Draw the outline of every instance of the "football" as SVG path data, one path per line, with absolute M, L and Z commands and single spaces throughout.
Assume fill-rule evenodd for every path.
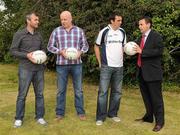
M 69 60 L 73 60 L 77 59 L 77 56 L 78 52 L 76 48 L 70 47 L 72 48 L 67 48 L 66 51 L 66 55 Z
M 135 42 L 131 41 L 127 43 L 126 43 L 124 47 L 124 51 L 126 54 L 131 56 L 136 54 L 136 51 L 134 49 L 135 45 L 137 45 Z
M 45 62 L 47 58 L 46 53 L 40 50 L 36 50 L 38 51 L 34 51 L 32 55 L 32 57 L 35 61 L 36 64 L 41 64 Z

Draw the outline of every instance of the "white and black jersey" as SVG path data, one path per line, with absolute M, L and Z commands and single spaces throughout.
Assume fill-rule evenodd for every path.
M 102 47 L 101 56 L 101 61 L 103 65 L 106 65 L 112 67 L 122 67 L 123 65 L 123 47 L 125 43 L 126 45 L 126 36 L 125 32 L 122 28 L 116 29 L 118 30 L 113 30 L 109 24 L 108 26 L 103 29 L 100 31 L 96 40 L 96 43 L 97 45 Z

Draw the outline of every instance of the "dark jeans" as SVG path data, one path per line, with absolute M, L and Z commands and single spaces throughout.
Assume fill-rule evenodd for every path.
M 121 96 L 122 94 L 121 87 L 122 89 L 123 71 L 123 67 L 110 67 L 103 65 L 102 65 L 100 73 L 100 81 L 98 94 L 97 103 L 97 107 L 96 120 L 103 120 L 103 122 L 106 118 L 106 116 L 111 117 L 116 117 L 119 109 Z M 107 110 L 108 100 L 108 93 L 109 83 L 111 88 L 110 95 L 109 103 L 109 107 Z
M 32 83 L 34 88 L 35 98 L 35 117 L 36 119 L 41 118 L 43 117 L 45 112 L 44 105 L 44 98 L 43 94 L 44 86 L 44 70 L 38 71 L 30 71 L 21 67 L 20 66 L 18 75 L 19 77 L 19 84 L 18 95 L 16 105 L 16 114 L 15 119 L 18 120 L 22 120 L 24 116 L 25 110 L 25 103 L 27 94 L 29 90 L 29 87 L 32 81 Z
M 76 64 L 74 65 L 58 65 L 56 66 L 57 76 L 57 88 L 58 86 L 57 95 L 57 102 L 56 111 L 56 115 L 59 115 L 64 116 L 65 114 L 66 95 L 67 86 L 68 80 L 68 75 L 71 74 L 73 82 L 73 84 L 75 95 L 75 107 L 78 115 L 83 114 L 85 114 L 84 107 L 83 95 L 82 84 L 82 64 Z

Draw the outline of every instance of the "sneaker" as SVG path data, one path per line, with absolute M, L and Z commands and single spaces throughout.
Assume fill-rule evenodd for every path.
M 22 126 L 22 120 L 15 120 L 14 124 L 14 128 L 17 128 Z
M 80 120 L 82 121 L 86 120 L 86 116 L 84 114 L 80 114 L 79 117 Z
M 120 122 L 122 120 L 118 117 L 112 117 L 112 120 L 116 122 Z
M 39 118 L 37 121 L 37 123 L 41 124 L 42 125 L 47 125 L 47 123 L 43 118 Z
M 103 124 L 103 121 L 101 120 L 97 120 L 96 123 L 97 126 L 99 126 Z

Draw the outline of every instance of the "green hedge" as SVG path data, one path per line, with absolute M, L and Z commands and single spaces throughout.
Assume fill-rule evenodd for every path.
M 24 16 L 26 12 L 33 10 L 37 11 L 40 15 L 41 19 L 41 23 L 40 30 L 42 32 L 44 39 L 46 45 L 52 30 L 60 24 L 59 19 L 59 13 L 64 10 L 71 10 L 75 24 L 84 29 L 90 46 L 90 49 L 87 54 L 83 56 L 84 63 L 84 74 L 89 77 L 93 78 L 94 80 L 98 79 L 97 73 L 99 72 L 97 66 L 97 64 L 93 49 L 96 37 L 100 29 L 108 24 L 108 18 L 110 14 L 115 11 L 119 13 L 124 16 L 124 20 L 123 27 L 126 31 L 127 35 L 129 41 L 136 39 L 140 33 L 138 29 L 137 21 L 142 15 L 146 14 L 150 14 L 153 19 L 153 28 L 162 34 L 164 39 L 165 49 L 163 57 L 163 62 L 164 76 L 165 80 L 170 81 L 178 81 L 178 77 L 180 76 L 179 70 L 179 66 L 169 54 L 169 51 L 175 47 L 180 45 L 179 41 L 180 37 L 179 23 L 180 15 L 179 5 L 174 2 L 174 0 L 121 0 L 117 1 L 107 0 L 82 0 L 84 1 L 76 0 L 36 0 L 16 0 L 18 1 L 10 0 L 3 0 L 5 4 L 7 9 L 0 12 L 1 19 L 0 36 L 0 62 L 12 62 L 12 58 L 9 55 L 8 51 L 12 41 L 12 37 L 15 31 L 23 26 L 24 20 Z M 136 59 L 133 57 L 125 56 L 124 67 L 124 81 L 131 84 L 135 82 L 135 63 Z M 54 68 L 54 56 L 50 55 L 48 66 L 48 68 Z

